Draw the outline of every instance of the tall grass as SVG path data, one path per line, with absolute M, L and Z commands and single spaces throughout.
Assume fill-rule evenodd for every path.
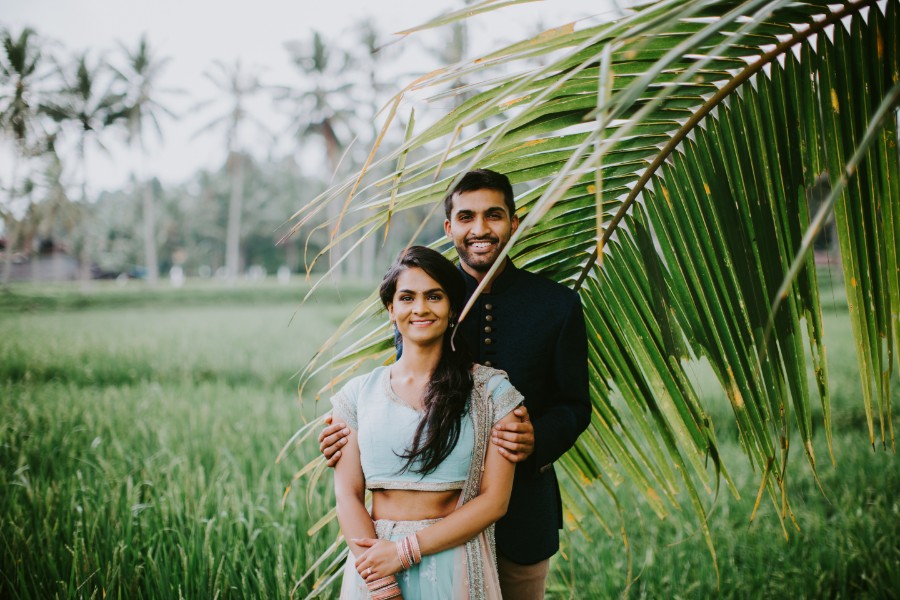
M 211 286 L 143 293 L 138 289 L 97 286 L 87 294 L 67 287 L 22 287 L 0 295 L 0 598 L 289 598 L 297 580 L 338 532 L 333 523 L 323 536 L 307 537 L 307 529 L 334 504 L 328 477 L 309 494 L 297 489 L 281 507 L 285 486 L 314 449 L 301 449 L 281 465 L 273 462 L 279 450 L 301 422 L 326 408 L 307 405 L 300 415 L 293 376 L 369 286 L 319 296 L 318 302 L 297 308 L 305 288 L 263 285 L 228 290 Z M 553 560 L 549 598 L 754 598 L 894 598 L 900 584 L 900 471 L 894 453 L 869 446 L 846 316 L 837 303 L 826 312 L 826 328 L 833 392 L 836 467 L 829 464 L 821 430 L 816 436 L 819 474 L 827 495 L 821 494 L 799 451 L 793 452 L 790 491 L 799 532 L 789 522 L 786 541 L 774 508 L 765 500 L 753 523 L 749 520 L 759 480 L 738 448 L 732 415 L 713 384 L 703 384 L 724 457 L 744 497 L 736 501 L 725 490 L 711 506 L 710 524 L 717 547 L 720 577 L 718 585 L 705 544 L 689 519 L 658 520 L 626 486 L 621 489 L 627 545 L 589 521 L 580 523 L 589 535 L 564 531 L 562 552 Z M 603 507 L 614 522 L 617 509 L 610 504 Z
M 900 587 L 900 461 L 889 445 L 870 445 L 846 306 L 832 302 L 826 309 L 824 322 L 830 371 L 835 464 L 831 465 L 822 428 L 821 407 L 813 403 L 817 473 L 825 495 L 819 488 L 803 454 L 798 436 L 792 439 L 791 462 L 787 485 L 795 526 L 788 517 L 783 531 L 778 508 L 765 495 L 752 523 L 751 517 L 761 474 L 751 468 L 737 441 L 737 429 L 729 407 L 708 373 L 698 366 L 695 376 L 715 426 L 722 458 L 742 495 L 737 500 L 722 486 L 717 499 L 710 499 L 708 518 L 718 557 L 719 581 L 704 540 L 691 519 L 671 518 L 661 521 L 650 511 L 642 497 L 622 485 L 620 490 L 623 519 L 616 519 L 617 508 L 608 501 L 601 508 L 611 521 L 625 527 L 612 538 L 592 522 L 580 523 L 589 535 L 564 534 L 562 552 L 553 560 L 551 598 L 612 598 L 625 595 L 631 598 L 897 598 Z M 900 396 L 900 385 L 894 376 L 893 398 Z M 607 497 L 598 489 L 597 498 Z
M 148 303 L 114 288 L 100 289 L 80 298 L 76 292 L 25 288 L 17 289 L 0 314 L 0 598 L 286 598 L 326 543 L 326 538 L 309 539 L 305 530 L 334 502 L 329 490 L 309 496 L 293 493 L 282 510 L 282 495 L 295 470 L 309 457 L 301 453 L 283 464 L 274 464 L 278 451 L 301 422 L 293 375 L 349 310 L 336 298 L 298 308 L 299 287 L 289 296 L 272 288 L 168 292 L 164 300 Z M 359 294 L 350 293 L 345 302 L 358 301 Z

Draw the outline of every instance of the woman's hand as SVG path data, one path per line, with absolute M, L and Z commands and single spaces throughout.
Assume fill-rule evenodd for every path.
M 356 570 L 367 583 L 400 572 L 402 568 L 397 550 L 396 542 L 392 541 L 366 538 L 352 540 L 355 544 L 366 549 L 357 559 L 355 563 Z

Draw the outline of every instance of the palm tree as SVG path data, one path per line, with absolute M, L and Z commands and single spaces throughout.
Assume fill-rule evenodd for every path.
M 356 104 L 351 92 L 357 83 L 350 79 L 352 59 L 349 53 L 337 46 L 329 46 L 319 32 L 314 31 L 310 42 L 292 42 L 285 44 L 294 65 L 304 80 L 298 89 L 283 87 L 278 98 L 282 104 L 288 106 L 291 117 L 290 129 L 301 142 L 316 136 L 320 137 L 325 150 L 327 165 L 334 177 L 340 169 L 343 154 L 352 136 Z M 335 200 L 326 206 L 326 219 L 339 227 L 342 213 L 342 202 Z M 331 262 L 333 275 L 337 278 L 346 270 L 340 263 Z M 331 256 L 341 253 L 338 246 Z
M 3 51 L 0 57 L 0 135 L 12 141 L 14 146 L 6 206 L 1 208 L 6 238 L 6 246 L 4 256 L 3 283 L 7 283 L 11 275 L 11 261 L 13 249 L 16 243 L 18 225 L 15 217 L 16 203 L 19 193 L 18 171 L 21 159 L 26 158 L 33 153 L 31 146 L 36 142 L 35 122 L 37 115 L 37 103 L 35 99 L 35 84 L 42 55 L 33 30 L 25 28 L 16 36 L 6 29 L 0 35 Z
M 809 248 L 826 215 L 834 210 L 871 444 L 894 445 L 889 392 L 900 322 L 900 162 L 897 147 L 897 107 L 900 103 L 900 4 L 899 0 L 707 2 L 664 0 L 645 5 L 614 22 L 578 30 L 566 25 L 477 60 L 450 66 L 415 87 L 436 86 L 463 75 L 487 80 L 478 95 L 374 164 L 395 164 L 410 151 L 442 139 L 445 146 L 391 176 L 359 184 L 361 173 L 314 201 L 299 214 L 356 189 L 353 208 L 380 207 L 370 225 L 385 225 L 391 213 L 438 202 L 460 173 L 476 165 L 508 173 L 515 185 L 522 224 L 509 247 L 517 263 L 579 290 L 588 326 L 593 415 L 591 426 L 562 461 L 564 494 L 578 494 L 585 479 L 597 481 L 615 498 L 612 480 L 630 480 L 662 518 L 679 508 L 684 496 L 716 558 L 706 521 L 707 499 L 721 482 L 739 494 L 718 454 L 713 424 L 687 370 L 701 358 L 709 362 L 735 415 L 741 443 L 760 479 L 758 502 L 767 495 L 784 521 L 791 516 L 787 487 L 791 433 L 798 433 L 806 461 L 815 473 L 822 451 L 815 452 L 804 348 L 806 332 L 823 418 L 827 452 L 831 454 L 829 390 L 816 273 Z M 368 358 L 388 359 L 393 349 L 372 297 L 305 368 L 301 386 L 318 373 L 334 374 L 323 390 L 330 390 Z M 818 213 L 810 215 L 805 195 L 825 174 L 832 190 Z M 540 55 L 542 65 L 490 80 L 492 66 L 514 67 Z M 464 137 L 463 128 L 491 118 L 493 125 Z
M 92 62 L 87 52 L 78 55 L 70 65 L 57 65 L 58 74 L 63 84 L 56 92 L 53 100 L 41 105 L 40 110 L 62 126 L 63 135 L 70 126 L 76 133 L 76 154 L 79 166 L 82 205 L 88 202 L 88 148 L 92 145 L 104 152 L 108 151 L 102 139 L 112 126 L 118 125 L 128 114 L 128 108 L 124 103 L 124 94 L 114 90 L 107 64 L 101 59 Z M 81 254 L 82 280 L 90 279 L 93 237 L 89 233 L 83 242 Z
M 146 36 L 142 36 L 133 52 L 122 44 L 121 48 L 125 61 L 121 68 L 113 68 L 117 77 L 127 88 L 125 100 L 127 107 L 127 115 L 125 119 L 128 143 L 136 151 L 138 162 L 138 176 L 133 178 L 142 189 L 145 261 L 147 268 L 147 281 L 151 286 L 157 283 L 159 275 L 156 236 L 156 219 L 155 200 L 151 186 L 147 184 L 142 161 L 146 155 L 146 130 L 149 124 L 161 140 L 162 134 L 159 119 L 164 115 L 175 119 L 175 114 L 158 100 L 158 92 L 170 92 L 174 90 L 159 90 L 159 79 L 169 59 L 159 58 L 151 51 Z
M 247 104 L 253 97 L 266 90 L 256 73 L 248 71 L 238 59 L 231 67 L 220 61 L 215 61 L 212 69 L 203 74 L 221 92 L 217 97 L 225 101 L 224 111 L 207 123 L 198 133 L 223 128 L 225 132 L 227 155 L 226 164 L 231 180 L 231 186 L 228 209 L 226 240 L 226 276 L 229 281 L 235 281 L 240 270 L 240 260 L 241 220 L 243 209 L 245 155 L 246 151 L 242 146 L 248 124 L 260 131 L 267 131 L 265 124 L 254 117 Z M 200 104 L 195 110 L 203 108 L 215 101 L 211 100 Z

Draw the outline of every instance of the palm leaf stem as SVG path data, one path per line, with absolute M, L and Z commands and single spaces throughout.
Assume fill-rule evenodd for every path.
M 778 44 L 740 72 L 699 108 L 671 138 L 644 172 L 606 227 L 601 240 L 601 245 L 607 242 L 631 206 L 649 182 L 653 175 L 684 139 L 714 108 L 722 103 L 737 89 L 770 63 L 799 43 L 840 20 L 865 8 L 876 4 L 878 0 L 860 0 L 850 4 L 826 18 L 795 34 L 790 38 Z M 597 259 L 596 248 L 578 278 L 574 287 L 578 290 L 590 271 L 592 265 Z

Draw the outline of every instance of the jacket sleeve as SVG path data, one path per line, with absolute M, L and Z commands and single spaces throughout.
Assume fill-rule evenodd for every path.
M 578 436 L 589 426 L 592 408 L 589 395 L 587 345 L 585 324 L 581 302 L 578 294 L 574 294 L 556 341 L 552 365 L 553 371 L 554 397 L 548 399 L 549 409 L 533 420 L 535 443 L 533 468 L 540 472 L 547 469 L 576 443 Z

